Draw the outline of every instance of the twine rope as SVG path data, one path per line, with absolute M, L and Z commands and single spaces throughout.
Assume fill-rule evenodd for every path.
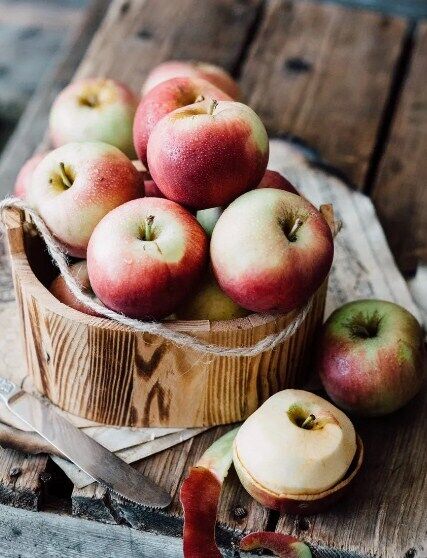
M 66 254 L 59 246 L 42 218 L 20 198 L 8 197 L 0 202 L 0 210 L 3 222 L 3 210 L 16 208 L 23 210 L 31 217 L 33 223 L 44 240 L 51 258 L 58 268 L 68 287 L 77 300 L 88 308 L 105 317 L 126 326 L 142 332 L 160 336 L 176 345 L 192 349 L 206 355 L 217 355 L 231 357 L 251 357 L 273 349 L 294 334 L 304 321 L 312 308 L 314 295 L 310 298 L 297 315 L 283 330 L 268 335 L 252 345 L 241 347 L 228 347 L 206 342 L 186 333 L 172 330 L 161 322 L 143 321 L 125 316 L 100 304 L 84 293 L 80 284 L 70 273 Z

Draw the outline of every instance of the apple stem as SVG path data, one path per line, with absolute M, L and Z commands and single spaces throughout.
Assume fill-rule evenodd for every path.
M 212 115 L 218 104 L 218 101 L 214 99 L 212 99 L 212 101 L 209 107 L 208 114 L 211 115 Z
M 149 241 L 153 240 L 152 239 L 152 227 L 154 219 L 154 215 L 151 215 L 145 218 L 145 225 L 144 240 Z
M 67 175 L 64 163 L 62 162 L 59 163 L 60 168 L 60 172 L 61 178 L 64 184 L 67 188 L 70 188 L 72 186 L 72 182 L 69 176 Z
M 304 421 L 301 426 L 301 428 L 306 429 L 311 429 L 316 418 L 313 414 L 310 414 Z
M 297 218 L 291 230 L 288 235 L 288 239 L 291 241 L 293 241 L 296 239 L 295 235 L 296 233 L 302 225 L 303 223 L 302 219 L 298 218 Z
M 205 100 L 205 97 L 202 95 L 198 95 L 195 100 L 194 102 L 196 102 L 194 103 L 200 102 Z

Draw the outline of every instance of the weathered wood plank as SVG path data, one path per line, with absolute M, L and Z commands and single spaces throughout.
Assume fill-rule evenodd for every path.
M 285 515 L 278 521 L 277 530 L 286 533 L 294 533 L 312 544 L 336 548 L 341 548 L 380 558 L 423 558 L 427 549 L 427 540 L 425 530 L 427 523 L 427 493 L 425 489 L 427 477 L 427 441 L 426 430 L 422 426 L 427 415 L 427 394 L 425 390 L 409 405 L 391 416 L 356 421 L 355 425 L 363 440 L 365 447 L 365 464 L 349 495 L 327 513 L 300 519 Z
M 11 191 L 17 174 L 20 168 L 27 158 L 29 158 L 39 145 L 45 133 L 50 107 L 56 95 L 65 85 L 70 80 L 88 45 L 94 32 L 108 5 L 108 0 L 92 0 L 90 5 L 80 23 L 65 42 L 61 51 L 58 55 L 56 64 L 52 66 L 52 70 L 47 72 L 39 84 L 20 121 L 4 150 L 0 162 L 0 198 Z
M 321 156 L 346 173 L 356 185 L 361 186 L 366 175 L 392 78 L 394 68 L 399 55 L 407 24 L 402 20 L 394 19 L 371 12 L 346 9 L 340 6 L 306 1 L 272 0 L 266 4 L 266 13 L 242 71 L 242 88 L 251 106 L 260 114 L 270 131 L 298 136 L 320 152 Z
M 427 262 L 427 189 L 425 184 L 427 175 L 427 96 L 426 79 L 427 57 L 427 23 L 421 23 L 416 31 L 414 48 L 408 76 L 400 100 L 388 143 L 380 165 L 378 175 L 373 188 L 372 196 L 392 250 L 401 269 L 407 272 L 415 271 L 418 261 Z
M 0 448 L 0 503 L 31 510 L 36 510 L 40 508 L 42 497 L 43 486 L 39 477 L 46 471 L 48 460 L 48 455 L 39 455 L 35 456 L 18 452 L 14 450 Z
M 195 59 L 219 64 L 232 72 L 238 62 L 248 34 L 251 30 L 261 4 L 261 0 L 249 0 L 245 2 L 236 2 L 232 0 L 207 0 L 203 2 L 192 0 L 182 0 L 178 2 L 171 2 L 167 0 L 131 0 L 120 2 L 114 2 L 103 24 L 96 35 L 77 73 L 77 77 L 104 75 L 123 80 L 137 91 L 141 89 L 144 79 L 151 68 L 166 59 Z

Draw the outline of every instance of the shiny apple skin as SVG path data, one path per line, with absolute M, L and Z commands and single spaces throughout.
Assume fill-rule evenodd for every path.
M 423 364 L 424 352 L 422 328 L 412 314 L 400 306 L 390 302 L 375 300 L 361 300 L 348 303 L 332 313 L 324 325 L 318 344 L 316 367 L 328 395 L 339 407 L 359 415 L 372 416 L 384 415 L 393 412 L 408 403 L 420 389 L 425 379 L 425 370 Z M 374 323 L 379 319 L 378 332 L 374 337 L 362 337 L 357 324 L 369 322 Z
M 146 95 L 142 99 L 138 106 L 135 116 L 133 128 L 133 139 L 136 152 L 140 160 L 147 166 L 147 146 L 149 137 L 156 124 L 165 116 L 175 110 L 192 104 L 202 97 L 206 99 L 230 100 L 230 97 L 222 91 L 207 81 L 199 78 L 191 77 L 179 77 L 162 82 L 155 87 Z
M 109 308 L 131 317 L 143 319 L 160 319 L 172 313 L 198 283 L 199 279 L 205 268 L 208 254 L 208 240 L 202 228 L 188 211 L 172 201 L 160 198 L 145 198 L 129 202 L 110 212 L 99 224 L 94 231 L 88 247 L 88 268 L 91 285 L 98 298 Z M 154 216 L 153 227 L 154 240 L 148 241 L 141 239 L 141 225 L 148 216 Z
M 96 225 L 109 211 L 126 202 L 144 195 L 142 175 L 137 171 L 130 160 L 117 148 L 101 142 L 83 142 L 67 144 L 50 152 L 37 166 L 33 174 L 27 193 L 27 201 L 41 216 L 50 230 L 59 242 L 70 255 L 85 259 L 88 241 Z M 60 179 L 60 163 L 64 163 L 74 181 L 70 188 L 64 187 Z
M 70 142 L 93 141 L 101 141 L 113 145 L 132 158 L 135 154 L 132 138 L 132 131 L 133 121 L 139 98 L 125 85 L 115 80 L 102 78 L 86 78 L 71 83 L 57 97 L 51 109 L 49 124 L 51 139 L 54 147 L 58 147 Z M 87 103 L 92 100 L 98 101 L 92 107 Z
M 43 159 L 46 156 L 47 152 L 42 152 L 34 155 L 25 162 L 18 173 L 14 187 L 14 194 L 22 199 L 26 198 L 28 188 L 31 182 L 34 171 L 37 166 Z
M 188 61 L 171 60 L 162 63 L 155 67 L 149 74 L 144 84 L 142 92 L 145 95 L 160 83 L 173 78 L 180 77 L 192 77 L 204 79 L 223 91 L 230 97 L 236 100 L 240 98 L 240 93 L 238 85 L 232 77 L 223 68 L 210 64 L 202 62 Z
M 226 205 L 242 193 L 258 185 L 265 172 L 268 159 L 269 147 L 267 133 L 259 117 L 248 106 L 232 101 L 219 101 L 214 109 L 210 101 L 202 101 L 181 109 L 176 110 L 165 117 L 157 124 L 150 136 L 148 144 L 148 164 L 151 175 L 158 187 L 167 198 L 194 209 L 203 209 Z
M 273 188 L 282 190 L 290 192 L 299 195 L 299 193 L 293 185 L 282 175 L 279 172 L 267 169 L 260 183 L 258 184 L 257 189 L 266 188 Z
M 320 213 L 305 199 L 294 194 L 280 190 L 267 188 L 250 191 L 238 198 L 225 209 L 214 229 L 211 241 L 211 259 L 214 272 L 221 289 L 225 292 L 239 305 L 254 312 L 288 312 L 303 305 L 324 281 L 331 267 L 334 252 L 332 235 L 328 225 Z M 297 217 L 305 221 L 298 232 L 294 243 L 289 241 L 283 229 L 285 222 L 288 232 Z
M 78 300 L 69 289 L 62 275 L 60 275 L 54 279 L 50 286 L 49 290 L 60 302 L 80 312 L 93 316 L 99 316 L 101 315 L 92 310 Z M 80 284 L 85 294 L 95 299 L 95 296 L 91 287 L 88 274 L 86 261 L 83 260 L 75 263 L 68 268 L 71 274 Z

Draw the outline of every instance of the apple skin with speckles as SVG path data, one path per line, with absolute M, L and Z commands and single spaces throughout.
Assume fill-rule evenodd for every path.
M 185 77 L 178 77 L 161 83 L 155 87 L 146 95 L 142 99 L 138 106 L 135 116 L 133 128 L 133 136 L 135 149 L 138 156 L 145 166 L 147 163 L 147 146 L 149 137 L 155 126 L 163 117 L 175 110 L 192 104 L 199 100 L 205 99 L 230 100 L 228 95 L 207 81 L 199 78 Z
M 200 78 L 209 82 L 226 93 L 231 98 L 235 100 L 239 99 L 240 95 L 239 87 L 233 78 L 221 67 L 211 64 L 202 62 L 190 61 L 171 60 L 162 63 L 155 67 L 148 75 L 142 90 L 142 94 L 145 95 L 160 83 L 173 78 L 182 77 Z
M 423 333 L 420 325 L 413 315 L 402 307 L 394 303 L 378 300 L 360 300 L 346 304 L 333 312 L 324 325 L 318 344 L 316 367 L 328 395 L 339 407 L 356 414 L 367 416 L 378 416 L 390 413 L 405 405 L 417 394 L 425 380 Z
M 256 189 L 269 188 L 273 188 L 282 190 L 290 192 L 299 195 L 299 193 L 293 185 L 282 175 L 279 172 L 267 169 L 262 179 L 258 185 Z
M 70 255 L 80 258 L 85 258 L 89 239 L 96 225 L 109 211 L 126 202 L 144 195 L 143 175 L 137 171 L 131 161 L 117 148 L 101 142 L 68 143 L 52 151 L 39 163 L 34 171 L 27 193 L 27 201 L 40 215 L 56 239 Z
M 202 228 L 190 212 L 170 200 L 152 197 L 131 201 L 111 211 L 96 227 L 89 242 L 87 260 L 90 282 L 95 293 L 102 303 L 111 309 L 131 317 L 143 319 L 160 319 L 171 314 L 196 286 L 206 267 L 208 251 L 208 240 Z
M 158 122 L 151 134 L 148 143 L 148 166 L 152 177 L 158 187 L 167 198 L 194 209 L 204 209 L 226 205 L 243 193 L 256 187 L 264 175 L 268 160 L 269 146 L 267 134 L 264 126 L 255 112 L 244 104 L 231 101 L 214 101 L 206 100 L 174 111 Z
M 53 104 L 50 112 L 49 127 L 51 140 L 54 147 L 58 147 L 70 142 L 93 141 L 101 141 L 116 147 L 132 158 L 135 153 L 133 145 L 132 132 L 133 122 L 139 99 L 127 86 L 113 79 L 99 78 L 86 78 L 71 83 L 58 95 Z
M 26 199 L 27 191 L 31 182 L 34 171 L 37 166 L 43 159 L 46 156 L 47 152 L 42 152 L 34 155 L 26 161 L 20 170 L 17 176 L 14 187 L 14 194 L 18 197 L 22 199 Z
M 302 197 L 282 190 L 266 188 L 250 191 L 239 197 L 225 209 L 216 224 L 211 239 L 211 258 L 213 270 L 221 289 L 240 306 L 254 312 L 288 312 L 303 305 L 321 285 L 329 272 L 332 263 L 334 248 L 330 228 L 318 210 Z M 292 229 L 299 222 L 299 229 L 291 235 Z

